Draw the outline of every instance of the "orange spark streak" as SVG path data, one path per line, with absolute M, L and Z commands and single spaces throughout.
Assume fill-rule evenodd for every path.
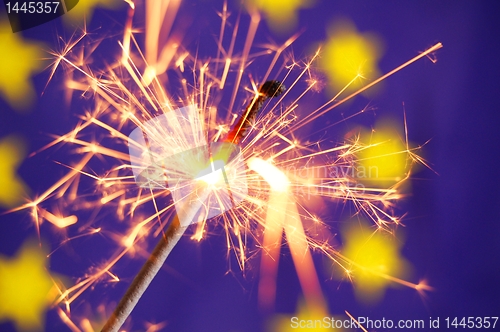
M 60 179 L 53 185 L 42 194 L 35 200 L 8 211 L 9 213 L 18 211 L 23 210 L 29 208 L 33 208 L 37 206 L 49 196 L 56 190 L 63 185 L 73 177 L 78 174 L 81 170 L 87 163 L 91 159 L 94 154 L 90 153 L 84 156 L 80 161 L 75 168 L 70 171 L 70 172 Z
M 219 84 L 219 89 L 221 89 L 221 91 L 224 87 L 229 70 L 231 64 L 231 60 L 230 58 L 226 58 L 225 63 L 224 69 L 221 80 Z
M 48 211 L 41 208 L 38 208 L 40 212 L 40 216 L 44 218 L 59 228 L 65 228 L 76 223 L 78 219 L 75 215 L 73 215 L 66 217 L 58 217 Z
M 263 82 L 267 81 L 270 74 L 272 70 L 276 64 L 283 51 L 287 48 L 299 37 L 299 32 L 291 37 L 281 46 L 277 49 L 269 67 L 267 71 L 262 80 Z
M 289 191 L 289 181 L 285 175 L 279 169 L 267 162 L 257 158 L 252 158 L 248 163 L 249 168 L 263 177 L 271 186 L 272 190 L 269 197 L 265 231 L 268 232 L 268 239 L 264 238 L 264 243 L 269 245 L 263 247 L 270 251 L 271 255 L 263 261 L 263 268 L 269 267 L 269 270 L 263 272 L 265 283 L 259 290 L 259 294 L 265 290 L 275 292 L 275 285 L 270 285 L 270 278 L 275 277 L 276 267 L 272 264 L 277 264 L 278 260 L 273 260 L 279 252 L 276 248 L 279 226 L 279 237 L 284 232 L 287 239 L 287 243 L 290 249 L 292 257 L 306 301 L 309 307 L 326 306 L 322 293 L 321 288 L 309 247 L 307 237 L 304 231 L 293 195 Z M 267 296 L 262 301 L 268 306 L 271 300 Z
M 105 272 L 116 282 L 119 282 L 120 280 L 116 275 L 112 273 L 109 270 Z
M 124 52 L 123 52 L 121 61 L 122 63 L 126 61 L 126 60 L 129 56 L 130 44 L 132 28 L 132 22 L 134 14 L 135 8 L 134 4 L 133 3 L 129 3 L 130 6 L 127 12 L 127 19 L 125 25 L 123 40 L 123 46 Z
M 236 95 L 240 86 L 241 81 L 250 50 L 254 38 L 260 21 L 260 16 L 257 12 L 251 13 L 251 19 L 244 45 L 241 62 L 236 80 L 234 84 L 233 91 L 230 102 L 228 108 L 231 113 L 236 99 Z
M 384 80 L 390 76 L 420 59 L 443 47 L 442 43 L 438 43 L 433 46 L 427 50 L 418 55 L 392 70 L 379 78 L 356 91 L 339 101 L 331 106 L 320 112 L 317 111 L 322 109 L 321 108 L 301 119 L 294 127 L 295 130 L 314 120 L 333 109 L 339 106 L 345 102 L 360 94 L 368 89 Z
M 90 230 L 90 231 L 86 233 L 82 233 L 72 237 L 64 239 L 59 245 L 59 246 L 52 250 L 47 256 L 48 257 L 49 257 L 55 252 L 59 249 L 66 243 L 78 238 L 80 238 L 86 236 L 95 234 L 100 232 L 101 230 L 101 228 L 97 228 L 97 229 Z
M 368 332 L 369 331 L 365 329 L 347 310 L 345 310 L 345 312 L 352 320 L 356 322 L 357 326 L 363 330 L 364 332 Z
M 67 303 L 68 305 L 78 298 L 78 296 L 91 286 L 94 282 L 98 280 L 102 275 L 106 274 L 108 270 L 116 264 L 129 250 L 125 249 L 120 252 L 116 257 L 107 263 L 106 266 L 101 269 L 96 273 L 90 276 L 79 282 L 73 286 L 64 291 L 55 302 L 56 304 L 63 302 Z M 71 293 L 75 292 L 70 298 L 66 299 Z
M 76 325 L 61 308 L 57 308 L 57 312 L 62 321 L 74 332 L 81 332 L 81 331 Z
M 104 197 L 100 199 L 101 204 L 106 204 L 111 201 L 115 199 L 124 194 L 125 194 L 126 191 L 123 189 L 122 189 Z
M 108 148 L 100 146 L 95 143 L 85 141 L 77 139 L 75 139 L 70 142 L 76 144 L 86 147 L 81 149 L 82 152 L 90 152 L 91 155 L 97 154 L 106 155 L 113 158 L 120 159 L 125 161 L 129 161 L 131 157 L 127 154 Z
M 324 308 L 326 307 L 326 303 L 324 299 L 308 243 L 300 217 L 293 197 L 289 197 L 288 202 L 289 206 L 285 213 L 287 213 L 287 220 L 284 225 L 285 225 L 284 230 L 298 276 L 302 288 L 304 292 L 305 299 L 309 307 L 313 308 L 317 306 Z
M 144 220 L 135 226 L 132 232 L 124 239 L 123 244 L 128 248 L 132 247 L 135 242 L 137 236 L 142 228 L 143 227 L 151 221 L 162 215 L 162 214 L 170 209 L 175 205 L 173 203 L 165 208 L 159 211 L 148 218 Z

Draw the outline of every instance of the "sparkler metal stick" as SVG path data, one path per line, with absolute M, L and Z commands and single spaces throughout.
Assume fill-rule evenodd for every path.
M 184 205 L 183 211 L 178 211 L 171 223 L 148 259 L 134 279 L 127 291 L 104 326 L 101 332 L 113 332 L 118 331 L 130 314 L 164 263 L 167 258 L 186 230 L 188 225 L 182 224 L 179 218 L 179 212 L 183 213 L 183 220 L 193 220 L 203 204 L 204 198 L 196 197 L 197 198 L 187 200 Z M 267 81 L 260 87 L 258 96 L 247 106 L 246 110 L 228 136 L 226 141 L 238 143 L 244 138 L 247 133 L 249 127 L 266 100 L 271 97 L 279 96 L 285 89 L 281 82 L 272 80 L 273 81 Z M 201 196 L 205 196 L 208 194 L 206 190 Z
M 188 226 L 181 226 L 178 215 L 175 215 L 174 219 L 164 234 L 146 262 L 129 287 L 127 291 L 106 323 L 102 330 L 104 332 L 111 332 L 118 331 L 128 317 L 159 270 L 163 265 L 166 259 L 186 230 Z M 197 212 L 194 210 L 193 214 Z
M 171 223 L 148 259 L 139 272 L 115 309 L 113 313 L 109 318 L 102 330 L 104 332 L 113 332 L 118 331 L 130 314 L 156 275 L 175 246 L 183 235 L 189 225 L 182 225 L 180 220 L 178 211 Z M 204 198 L 197 198 L 194 202 L 186 201 L 184 205 L 189 205 L 182 211 L 184 220 L 192 220 L 202 205 Z
M 280 95 L 286 90 L 285 86 L 280 82 L 275 80 L 266 81 L 259 89 L 259 94 L 256 99 L 249 104 L 244 114 L 239 120 L 233 129 L 228 135 L 225 141 L 231 142 L 237 144 L 246 136 L 248 129 L 256 118 L 257 114 L 262 107 L 264 103 L 268 98 L 272 97 L 276 97 Z

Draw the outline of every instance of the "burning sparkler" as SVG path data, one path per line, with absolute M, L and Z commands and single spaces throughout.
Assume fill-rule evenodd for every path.
M 116 330 L 124 321 L 172 249 L 191 223 L 196 223 L 191 239 L 201 241 L 211 223 L 224 227 L 228 252 L 233 251 L 241 269 L 245 269 L 250 253 L 262 251 L 259 292 L 263 306 L 273 306 L 277 267 L 284 234 L 291 253 L 308 307 L 326 307 L 312 258 L 312 250 L 322 252 L 349 275 L 347 264 L 357 264 L 341 254 L 330 241 L 333 237 L 328 228 L 308 206 L 307 196 L 350 201 L 382 230 L 389 230 L 401 220 L 386 209 L 401 197 L 396 186 L 388 188 L 361 188 L 351 185 L 357 180 L 347 176 L 333 176 L 326 170 L 339 166 L 351 166 L 356 153 L 366 148 L 356 140 L 325 148 L 319 142 L 309 143 L 294 136 L 299 129 L 410 64 L 431 54 L 443 46 L 439 43 L 381 77 L 344 97 L 336 96 L 320 107 L 306 114 L 298 104 L 319 84 L 311 74 L 311 67 L 320 54 L 320 49 L 305 64 L 284 58 L 284 53 L 298 36 L 293 36 L 282 45 L 269 45 L 261 53 L 253 49 L 253 42 L 261 17 L 252 12 L 242 53 L 235 52 L 235 41 L 241 33 L 239 17 L 230 31 L 227 4 L 222 9 L 217 56 L 211 60 L 203 60 L 183 47 L 179 35 L 170 32 L 180 2 L 146 1 L 145 48 L 140 48 L 133 25 L 135 9 L 131 1 L 123 37 L 120 42 L 121 55 L 119 60 L 98 71 L 83 61 L 89 37 L 86 32 L 68 43 L 61 52 L 56 52 L 52 75 L 61 67 L 65 68 L 68 89 L 78 91 L 94 100 L 93 109 L 81 116 L 78 125 L 69 133 L 57 137 L 43 149 L 60 144 L 71 145 L 81 157 L 60 180 L 32 201 L 17 209 L 30 209 L 37 229 L 45 220 L 63 229 L 75 223 L 78 217 L 67 212 L 51 213 L 45 203 L 53 197 L 66 199 L 65 205 L 81 209 L 110 209 L 129 229 L 116 237 L 117 251 L 102 266 L 92 268 L 72 286 L 61 291 L 57 301 L 59 314 L 69 327 L 78 326 L 69 315 L 73 303 L 85 292 L 107 277 L 120 281 L 114 266 L 126 255 L 140 250 L 149 235 L 161 236 L 160 242 L 111 318 L 104 330 Z M 259 89 L 249 73 L 253 62 L 267 63 L 267 70 L 260 80 L 263 84 Z M 99 175 L 92 174 L 89 167 L 95 158 L 110 164 L 109 168 Z M 419 290 L 426 289 L 426 284 L 415 284 L 378 272 L 378 276 Z M 91 236 L 102 231 L 91 220 L 76 237 Z M 79 194 L 91 179 L 96 193 L 85 200 Z M 136 222 L 139 211 L 152 211 L 148 217 Z M 249 104 L 238 121 L 238 104 Z M 159 30 L 169 38 L 165 44 L 158 43 Z M 421 161 L 408 146 L 406 152 L 413 161 Z M 164 233 L 165 222 L 173 214 L 174 206 L 177 213 Z M 298 169 L 314 175 L 305 178 L 295 173 Z M 321 231 L 312 232 L 310 223 Z M 229 48 L 224 42 L 230 34 Z M 88 139 L 87 132 L 97 139 Z M 281 81 L 268 80 L 273 76 Z
M 155 121 L 155 125 L 149 125 L 146 132 L 142 134 L 154 141 L 158 147 L 155 159 L 160 156 L 165 157 L 165 150 L 169 152 L 169 146 L 174 142 L 173 150 L 178 150 L 178 145 L 190 145 L 182 147 L 188 149 L 164 160 L 163 167 L 157 166 L 152 175 L 147 173 L 149 187 L 152 189 L 151 176 L 157 185 L 161 180 L 161 174 L 168 169 L 174 170 L 163 176 L 165 181 L 175 184 L 169 188 L 172 193 L 177 210 L 177 214 L 146 263 L 136 277 L 103 329 L 103 331 L 117 331 L 121 327 L 152 280 L 162 266 L 169 254 L 190 224 L 196 221 L 204 221 L 226 211 L 223 201 L 224 197 L 215 186 L 221 183 L 222 177 L 227 187 L 227 194 L 225 198 L 230 198 L 231 206 L 235 207 L 235 201 L 240 203 L 247 192 L 247 184 L 243 181 L 235 181 L 238 177 L 237 171 L 241 171 L 241 160 L 238 147 L 232 145 L 245 137 L 251 123 L 267 98 L 281 94 L 285 90 L 279 81 L 268 81 L 261 86 L 257 97 L 237 123 L 226 139 L 227 143 L 221 145 L 211 144 L 211 149 L 205 149 L 206 145 L 199 147 L 193 146 L 202 143 L 204 137 L 199 137 L 202 128 L 196 128 L 199 123 L 197 108 L 191 107 L 186 108 L 193 111 L 190 115 L 179 110 L 165 114 L 179 113 L 177 117 L 170 117 L 170 121 L 162 122 Z M 178 194 L 177 186 L 186 175 L 185 168 L 194 168 L 194 174 L 198 175 L 191 184 L 180 185 L 185 188 L 186 195 Z M 152 152 L 151 143 L 144 150 L 139 151 L 139 155 Z M 228 177 L 224 169 L 226 165 L 229 169 L 233 168 L 232 176 Z M 129 140 L 131 152 L 136 150 L 133 146 L 138 143 L 133 140 Z M 171 125 L 181 127 L 181 131 L 174 129 Z M 186 130 L 188 139 L 182 134 Z M 141 178 L 144 170 L 138 172 Z M 207 184 L 200 187 L 200 182 Z M 236 201 L 235 195 L 240 196 Z M 162 185 L 159 189 L 166 189 Z M 182 125 L 185 120 L 189 122 Z M 208 199 L 212 195 L 214 199 Z M 150 167 L 147 162 L 146 168 Z M 202 172 L 200 177 L 200 167 Z

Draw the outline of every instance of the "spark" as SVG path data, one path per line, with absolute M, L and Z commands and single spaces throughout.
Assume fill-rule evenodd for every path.
M 345 309 L 345 313 L 355 322 L 357 326 L 365 332 L 368 332 L 368 330 L 367 330 L 360 324 L 358 320 L 357 320 L 346 310 Z

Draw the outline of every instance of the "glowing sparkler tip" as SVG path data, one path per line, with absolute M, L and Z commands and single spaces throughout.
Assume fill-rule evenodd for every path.
M 209 185 L 214 185 L 224 180 L 223 174 L 220 170 L 224 168 L 225 164 L 224 161 L 220 160 L 216 160 L 212 162 L 208 168 L 209 172 L 207 175 L 206 171 L 208 170 L 202 170 L 196 178 L 208 184 Z
M 274 80 L 269 80 L 271 81 L 267 81 L 260 87 L 259 92 L 264 95 L 268 97 L 276 97 L 282 94 L 286 89 L 286 88 L 280 81 Z
M 284 173 L 275 166 L 270 163 L 259 158 L 254 157 L 249 159 L 248 163 L 248 167 L 252 170 L 260 174 L 270 185 L 274 191 L 285 192 L 288 190 L 290 184 L 289 180 Z

